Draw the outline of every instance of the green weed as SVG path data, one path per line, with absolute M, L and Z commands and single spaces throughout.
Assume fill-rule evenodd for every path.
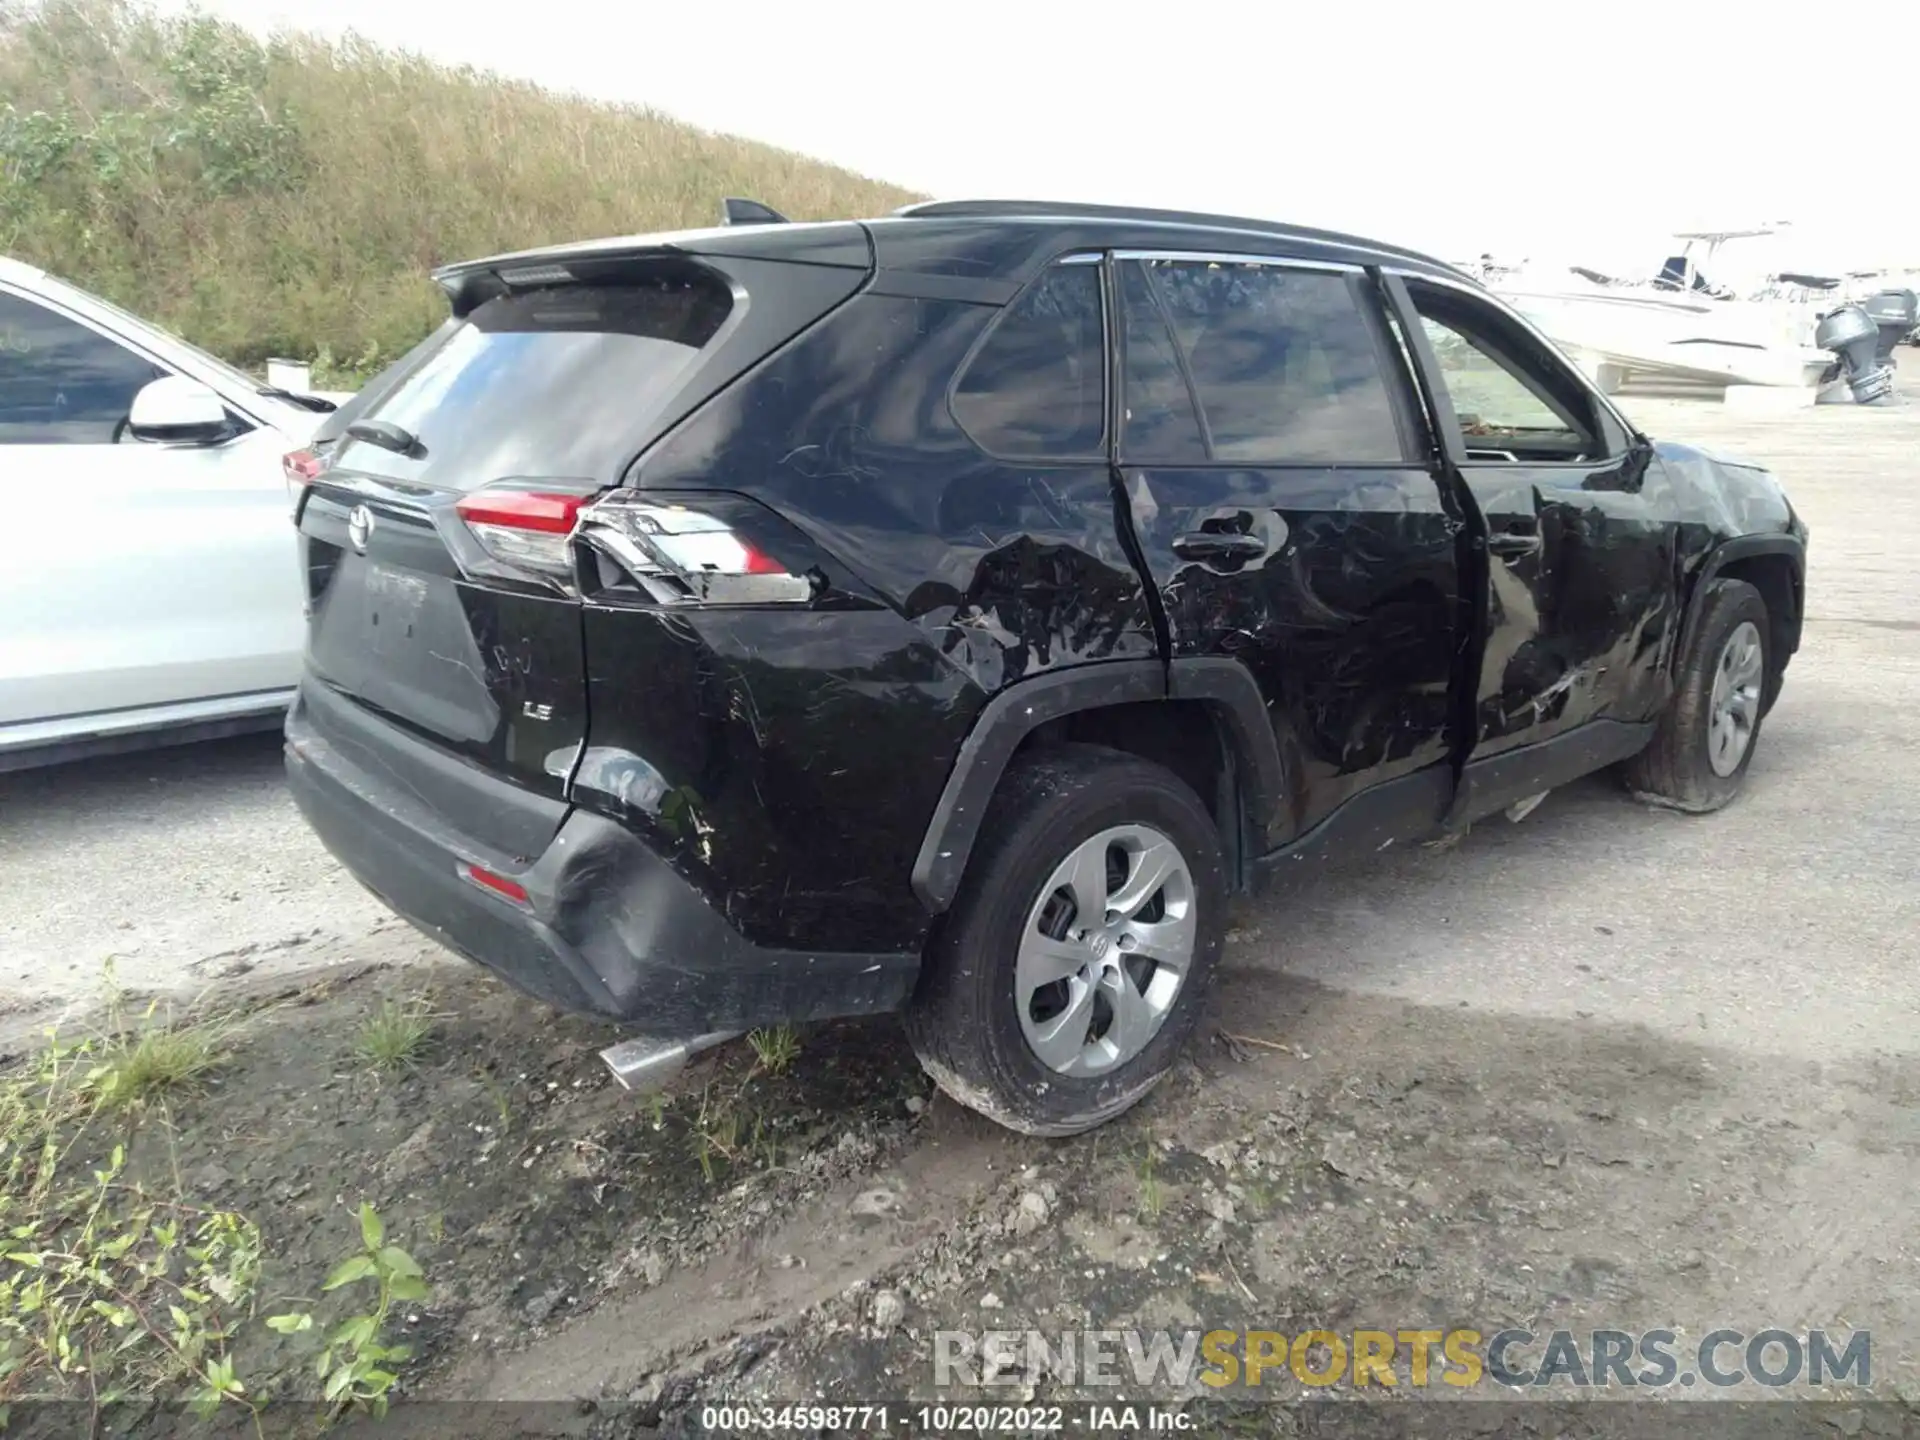
M 362 1060 L 377 1071 L 389 1072 L 412 1069 L 418 1062 L 433 1031 L 433 1016 L 424 1001 L 401 1002 L 388 998 L 363 1024 L 356 1040 L 355 1050 Z
M 782 1024 L 776 1027 L 757 1029 L 750 1032 L 747 1038 L 761 1068 L 774 1077 L 783 1075 L 800 1053 L 801 1046 L 797 1032 L 791 1024 Z
M 1150 1219 L 1157 1219 L 1164 1209 L 1165 1199 L 1163 1187 L 1155 1175 L 1153 1150 L 1149 1147 L 1137 1170 L 1141 1211 Z
M 370 1204 L 363 1201 L 358 1211 L 361 1247 L 336 1266 L 321 1288 L 327 1293 L 352 1285 L 374 1285 L 371 1308 L 345 1318 L 332 1328 L 315 1366 L 324 1397 L 336 1415 L 350 1407 L 360 1407 L 377 1417 L 386 1414 L 390 1390 L 399 1378 L 396 1367 L 411 1356 L 410 1345 L 388 1343 L 386 1328 L 394 1302 L 423 1300 L 429 1291 L 421 1267 L 406 1250 L 386 1242 L 384 1222 Z M 272 1315 L 264 1322 L 278 1333 L 295 1334 L 313 1330 L 313 1314 L 301 1311 Z
M 0 1413 L 15 1400 L 86 1399 L 98 1410 L 125 1398 L 187 1399 L 204 1414 L 230 1401 L 250 1405 L 226 1349 L 235 1327 L 248 1314 L 259 1275 L 261 1240 L 257 1228 L 242 1214 L 196 1203 L 175 1185 L 152 1190 L 127 1174 L 127 1141 L 101 1133 L 108 1118 L 120 1137 L 136 1134 L 149 1101 L 205 1072 L 213 1048 L 153 1037 L 194 1033 L 153 1029 L 134 1039 L 64 1043 L 52 1032 L 28 1068 L 0 1083 L 0 1356 Z M 107 1158 L 87 1165 L 87 1153 Z

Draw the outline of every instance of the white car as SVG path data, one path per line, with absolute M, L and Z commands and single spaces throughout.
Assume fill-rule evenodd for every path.
M 0 539 L 0 772 L 108 751 L 278 726 L 291 698 L 302 660 L 304 592 L 282 458 L 303 446 L 334 405 L 329 399 L 274 389 L 111 305 L 25 264 L 0 258 L 0 508 L 8 533 Z

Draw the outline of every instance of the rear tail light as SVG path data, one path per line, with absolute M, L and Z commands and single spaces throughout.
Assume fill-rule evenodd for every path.
M 563 579 L 572 577 L 570 539 L 581 511 L 593 497 L 576 493 L 498 488 L 489 488 L 472 492 L 456 503 L 455 509 L 484 548 L 503 563 Z
M 285 453 L 282 460 L 283 474 L 290 498 L 297 505 L 304 488 L 319 476 L 325 470 L 325 461 L 308 448 Z
M 738 497 L 714 496 L 710 503 L 673 504 L 655 493 L 616 491 L 580 512 L 579 536 L 599 558 L 602 579 L 629 588 L 637 586 L 652 602 L 671 605 L 811 603 L 819 588 L 819 577 L 808 571 L 795 572 L 764 540 L 744 534 L 731 519 L 745 503 Z

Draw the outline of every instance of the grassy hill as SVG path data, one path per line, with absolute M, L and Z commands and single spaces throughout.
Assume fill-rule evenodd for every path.
M 350 39 L 339 44 L 296 33 L 266 41 L 213 18 L 164 18 L 120 0 L 0 0 L 0 252 L 40 264 L 244 365 L 275 355 L 317 358 L 332 375 L 364 375 L 404 350 L 444 316 L 444 304 L 424 273 L 436 263 L 540 243 L 715 223 L 723 195 L 751 195 L 798 219 L 880 213 L 911 200 L 909 192 L 770 146 L 703 132 L 644 109 L 594 103 Z

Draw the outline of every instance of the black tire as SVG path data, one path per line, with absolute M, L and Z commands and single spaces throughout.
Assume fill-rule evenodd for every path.
M 1745 622 L 1757 629 L 1761 651 L 1763 693 L 1771 699 L 1773 670 L 1768 612 L 1759 590 L 1744 581 L 1721 579 L 1711 581 L 1693 634 L 1688 637 L 1672 697 L 1647 748 L 1622 766 L 1623 779 L 1635 796 L 1653 804 L 1690 813 L 1709 813 L 1725 806 L 1738 794 L 1759 742 L 1765 705 L 1753 717 L 1751 736 L 1736 767 L 1727 776 L 1716 773 L 1709 756 L 1709 719 L 1716 668 L 1721 662 L 1730 637 Z
M 1190 788 L 1167 769 L 1130 755 L 1094 746 L 1064 745 L 1021 758 L 1008 769 L 989 811 L 955 902 L 936 928 L 905 1020 L 909 1037 L 924 1068 L 949 1096 L 1009 1128 L 1036 1135 L 1067 1136 L 1093 1128 L 1134 1106 L 1166 1075 L 1197 1021 L 1223 940 L 1228 899 L 1220 837 L 1212 819 Z M 1016 1005 L 1015 970 L 1020 938 L 1045 882 L 1074 848 L 1112 826 L 1149 826 L 1174 843 L 1189 870 L 1196 926 L 1192 959 L 1158 1029 L 1137 1054 L 1101 1074 L 1075 1077 L 1047 1067 L 1027 1041 Z

